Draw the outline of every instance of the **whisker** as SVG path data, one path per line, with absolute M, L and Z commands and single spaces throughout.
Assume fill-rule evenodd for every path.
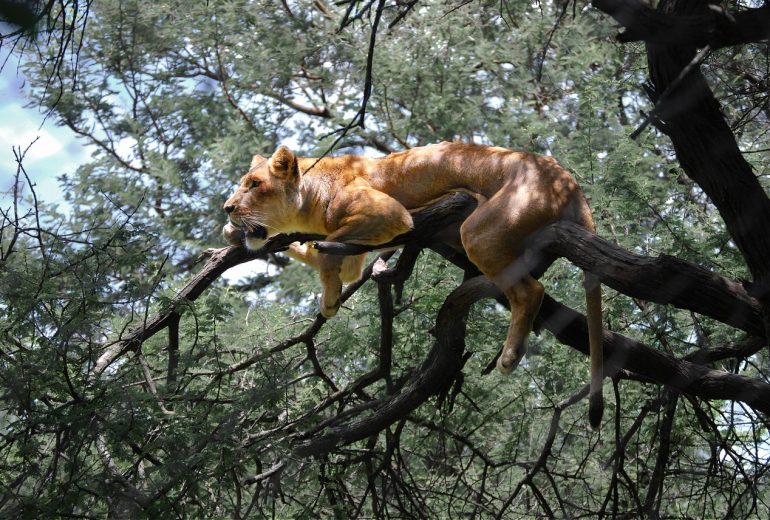
M 250 217 L 263 218 L 267 216 L 267 214 L 256 210 L 250 209 L 247 211 L 241 214 L 245 217 Z
M 257 224 L 262 224 L 262 223 L 264 219 L 259 217 L 261 217 L 262 216 L 252 215 L 243 215 L 241 217 L 244 222 L 256 223 Z

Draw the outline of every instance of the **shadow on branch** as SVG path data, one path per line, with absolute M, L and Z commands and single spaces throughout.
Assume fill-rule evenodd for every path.
M 665 255 L 655 258 L 636 255 L 572 225 L 559 223 L 547 227 L 530 241 L 533 256 L 550 259 L 562 255 L 578 266 L 598 275 L 603 283 L 627 295 L 700 313 L 749 333 L 749 338 L 736 347 L 718 347 L 712 356 L 709 351 L 681 359 L 614 332 L 604 331 L 605 371 L 608 376 L 617 375 L 657 384 L 708 400 L 734 400 L 744 402 L 758 412 L 770 415 L 770 383 L 715 369 L 693 361 L 705 362 L 728 357 L 746 357 L 759 350 L 765 343 L 759 306 L 740 284 L 699 266 Z M 353 412 L 334 419 L 311 431 L 291 434 L 294 453 L 299 456 L 321 455 L 337 447 L 370 437 L 403 419 L 433 395 L 444 393 L 460 375 L 467 356 L 465 352 L 465 326 L 469 308 L 481 298 L 501 296 L 495 286 L 483 276 L 467 279 L 447 297 L 437 317 L 434 347 L 406 385 L 391 386 L 389 369 L 366 380 L 386 379 L 394 393 L 381 400 L 373 400 Z M 319 250 L 333 254 L 357 254 L 374 248 L 318 241 L 322 236 L 294 234 L 274 237 L 260 250 L 251 252 L 237 246 L 207 251 L 208 261 L 175 297 L 166 309 L 151 317 L 104 351 L 94 367 L 93 374 L 97 377 L 114 361 L 129 351 L 140 352 L 142 341 L 167 328 L 172 339 L 186 301 L 193 301 L 226 270 L 238 264 L 286 249 L 292 241 L 314 241 Z M 474 268 L 461 252 L 437 241 L 434 237 L 451 235 L 475 207 L 476 201 L 466 194 L 457 193 L 414 215 L 415 229 L 391 242 L 388 247 L 407 245 L 413 265 L 416 248 L 432 247 L 470 274 Z M 546 296 L 534 326 L 550 331 L 560 342 L 588 355 L 588 340 L 584 315 Z M 300 343 L 309 344 L 326 321 L 319 316 L 304 334 L 280 344 L 281 350 Z M 246 369 L 251 363 L 240 363 L 228 372 Z M 347 298 L 359 288 L 360 284 L 347 288 Z M 265 353 L 258 352 L 248 359 L 260 360 Z M 402 270 L 411 273 L 411 265 L 405 265 Z

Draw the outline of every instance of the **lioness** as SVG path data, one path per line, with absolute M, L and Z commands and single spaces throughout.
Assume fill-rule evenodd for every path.
M 478 206 L 460 227 L 460 238 L 467 257 L 503 292 L 510 304 L 511 322 L 497 366 L 502 373 L 509 373 L 517 366 L 526 350 L 526 341 L 544 294 L 544 287 L 516 262 L 525 255 L 527 239 L 540 229 L 559 220 L 572 221 L 594 233 L 595 226 L 584 196 L 573 177 L 552 158 L 495 147 L 445 142 L 375 158 L 348 156 L 321 158 L 299 158 L 285 146 L 280 146 L 270 158 L 255 156 L 248 171 L 224 206 L 230 220 L 223 231 L 227 241 L 238 246 L 244 230 L 246 247 L 257 250 L 269 236 L 289 232 L 303 232 L 326 235 L 327 240 L 367 245 L 383 244 L 412 229 L 410 211 L 425 207 L 450 192 L 467 191 L 478 200 Z M 320 310 L 325 317 L 336 315 L 343 282 L 360 278 L 364 255 L 349 257 L 321 254 L 305 245 L 294 243 L 288 254 L 318 269 L 323 287 Z M 597 279 L 586 271 L 585 280 L 591 359 L 590 423 L 595 427 L 600 423 L 602 412 L 602 362 L 601 289 Z

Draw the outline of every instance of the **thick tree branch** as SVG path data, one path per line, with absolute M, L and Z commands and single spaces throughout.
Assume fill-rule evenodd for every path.
M 656 126 L 671 139 L 678 158 L 687 175 L 699 185 L 718 209 L 732 238 L 743 256 L 753 277 L 753 283 L 749 292 L 760 301 L 767 335 L 770 328 L 770 236 L 765 228 L 770 220 L 770 201 L 748 162 L 743 158 L 733 133 L 725 120 L 718 103 L 701 72 L 695 69 L 686 76 L 661 111 Z M 666 46 L 648 43 L 647 47 L 649 71 L 653 86 L 649 92 L 655 102 L 696 54 L 695 46 Z M 687 15 L 698 10 L 698 4 L 674 0 L 662 0 L 657 9 L 662 15 Z
M 671 138 L 681 165 L 687 173 L 705 192 L 720 212 L 732 237 L 743 255 L 754 278 L 751 293 L 759 299 L 765 323 L 764 337 L 770 335 L 770 241 L 764 225 L 770 221 L 770 202 L 748 163 L 743 159 L 735 139 L 704 77 L 697 68 L 683 76 L 682 71 L 692 62 L 698 47 L 708 46 L 713 49 L 732 44 L 764 40 L 770 37 L 770 5 L 726 15 L 718 8 L 705 1 L 662 0 L 655 10 L 645 7 L 637 0 L 594 0 L 593 5 L 612 16 L 627 29 L 622 38 L 625 42 L 640 38 L 647 42 L 648 61 L 652 83 L 648 93 L 657 104 L 654 122 L 659 129 Z M 659 103 L 665 95 L 666 103 Z
M 654 349 L 630 338 L 604 330 L 604 343 L 605 374 L 609 375 L 620 370 L 627 370 L 648 381 L 659 383 L 675 390 L 706 399 L 734 400 L 743 402 L 766 415 L 770 414 L 770 384 L 765 382 L 726 372 L 712 369 L 686 360 L 679 360 L 668 354 Z M 558 341 L 588 355 L 588 335 L 585 316 L 557 302 L 546 294 L 534 324 L 534 329 L 545 329 L 552 333 Z M 743 357 L 757 352 L 767 342 L 755 338 L 724 349 L 717 349 L 713 356 L 707 351 L 693 357 L 699 360 L 722 359 L 726 351 L 732 351 Z M 455 256 L 449 260 L 464 269 L 467 259 Z M 612 266 L 611 259 L 603 258 L 600 263 Z M 502 295 L 498 291 L 493 297 L 499 300 Z M 598 269 L 594 273 L 605 273 Z M 705 284 L 712 283 L 704 279 Z
M 764 327 L 758 302 L 748 295 L 744 287 L 740 284 L 704 268 L 668 255 L 661 255 L 655 258 L 638 255 L 621 248 L 571 223 L 563 222 L 548 226 L 532 240 L 532 247 L 548 254 L 566 258 L 579 267 L 597 275 L 602 283 L 626 295 L 661 304 L 669 304 L 707 316 L 757 336 L 764 336 Z
M 464 363 L 466 317 L 472 304 L 495 293 L 496 288 L 484 278 L 479 277 L 465 282 L 448 296 L 439 312 L 436 324 L 436 342 L 412 381 L 402 393 L 388 400 L 370 416 L 347 425 L 332 428 L 320 435 L 316 435 L 309 439 L 300 439 L 295 445 L 293 454 L 302 457 L 327 453 L 340 444 L 349 444 L 376 434 L 401 419 L 405 418 L 431 396 L 440 392 L 450 385 L 460 372 Z
M 762 381 L 723 371 L 711 369 L 705 366 L 678 359 L 669 354 L 649 347 L 633 339 L 604 330 L 604 343 L 605 374 L 622 369 L 628 370 L 645 378 L 678 391 L 709 400 L 733 400 L 743 402 L 760 412 L 770 416 L 770 384 Z M 588 341 L 585 316 L 553 300 L 550 296 L 546 295 L 534 325 L 550 331 L 559 341 L 588 355 Z
M 765 331 L 759 303 L 751 297 L 740 283 L 721 276 L 707 269 L 668 255 L 661 255 L 655 258 L 634 254 L 595 235 L 572 223 L 562 222 L 547 227 L 531 240 L 529 246 L 532 251 L 538 251 L 540 255 L 531 255 L 529 269 L 536 270 L 538 257 L 565 257 L 574 264 L 597 275 L 604 284 L 629 296 L 661 304 L 669 304 L 704 315 L 745 331 L 755 336 L 764 337 Z M 356 254 L 373 249 L 372 247 L 320 241 L 315 244 L 320 251 L 330 254 Z M 471 197 L 458 194 L 448 202 L 463 210 L 463 214 L 467 214 L 469 209 L 476 206 Z M 389 245 L 403 241 L 399 238 Z
M 620 42 L 642 41 L 664 45 L 685 45 L 697 47 L 708 45 L 713 49 L 729 46 L 762 41 L 770 38 L 770 5 L 733 13 L 726 13 L 714 5 L 710 6 L 704 2 L 698 11 L 686 14 L 676 14 L 664 13 L 649 8 L 639 0 L 593 0 L 592 5 L 613 18 L 626 29 L 617 36 Z

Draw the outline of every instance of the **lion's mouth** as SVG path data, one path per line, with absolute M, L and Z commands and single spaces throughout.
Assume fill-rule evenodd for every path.
M 266 239 L 268 234 L 266 227 L 258 224 L 248 224 L 240 220 L 236 221 L 232 218 L 229 219 L 231 225 L 243 232 L 245 237 L 261 240 Z
M 248 238 L 252 238 L 256 239 L 263 240 L 267 238 L 267 229 L 263 226 L 258 225 L 256 226 L 250 226 L 245 228 L 246 236 Z

